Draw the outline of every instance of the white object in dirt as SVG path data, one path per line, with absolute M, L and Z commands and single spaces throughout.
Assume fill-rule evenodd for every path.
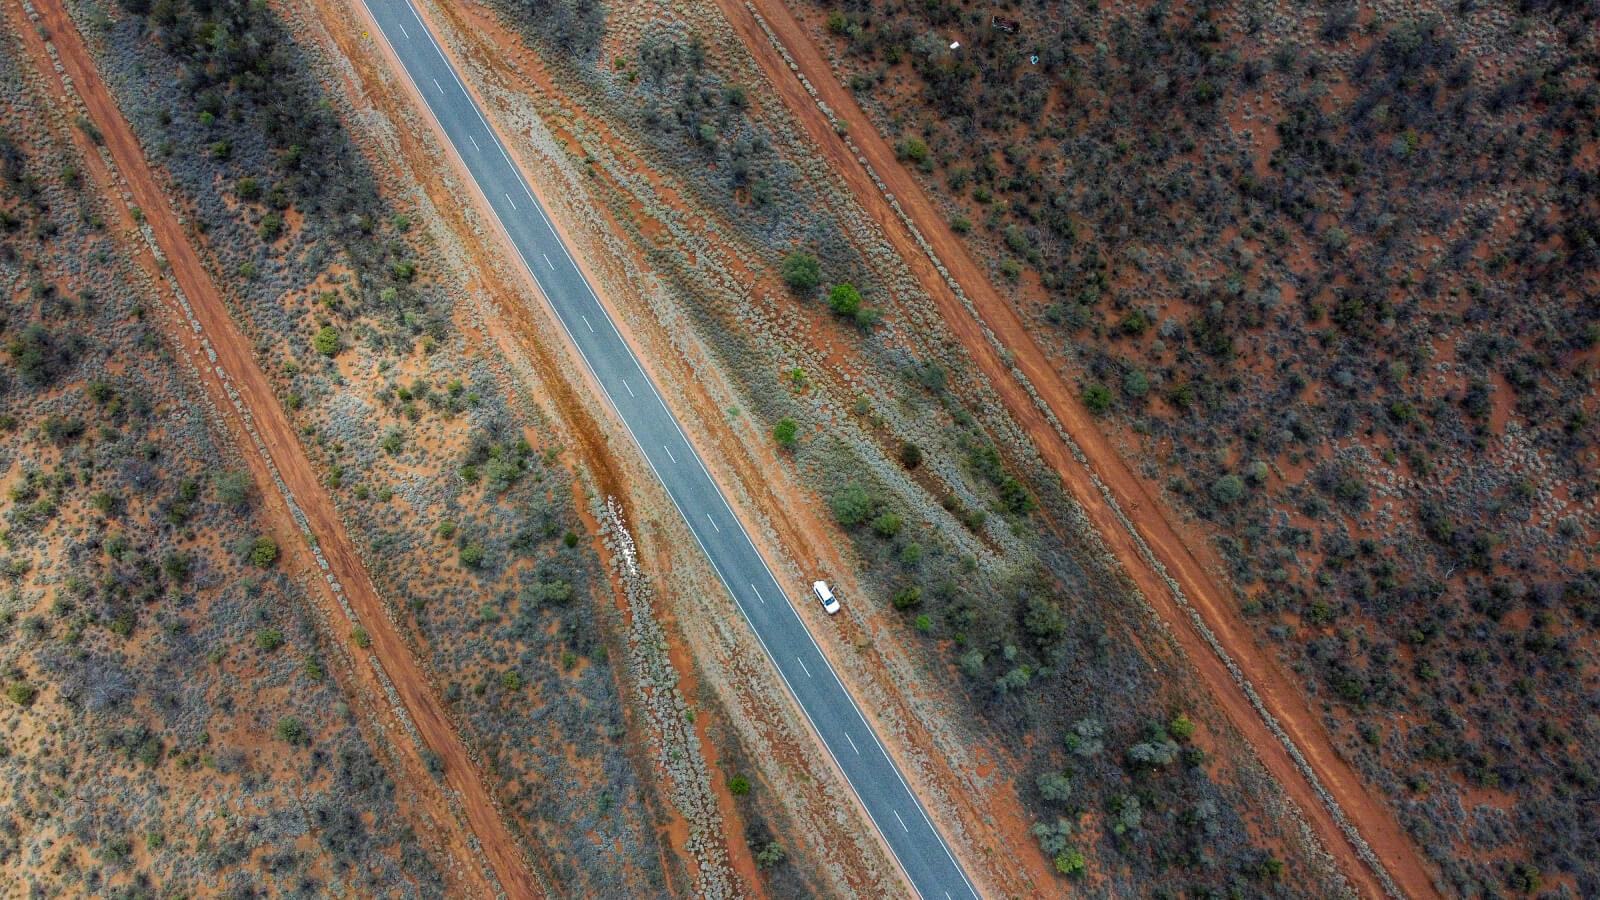
M 825 611 L 830 615 L 836 614 L 840 608 L 840 604 L 826 582 L 820 580 L 813 583 L 813 591 L 822 605 Z
M 955 50 L 959 49 L 960 45 L 960 41 L 953 41 L 949 46 L 949 50 Z

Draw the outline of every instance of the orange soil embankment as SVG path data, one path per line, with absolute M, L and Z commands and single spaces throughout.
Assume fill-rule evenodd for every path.
M 1353 768 L 1336 752 L 1330 737 L 1287 673 L 1254 639 L 1239 616 L 1211 549 L 1186 543 L 1157 495 L 1138 478 L 1030 335 L 1022 319 L 994 286 L 842 84 L 792 13 L 778 0 L 716 0 L 768 78 L 862 205 L 872 213 L 1037 448 L 1045 462 L 1058 473 L 1132 579 L 1167 624 L 1236 727 L 1303 812 L 1350 879 L 1369 897 L 1386 895 L 1384 873 L 1409 897 L 1440 896 L 1414 844 Z M 1331 810 L 1196 626 L 1158 568 L 1144 554 L 1141 541 L 1195 609 L 1348 818 L 1383 864 L 1378 871 L 1363 861 Z M 880 179 L 977 311 L 967 309 L 875 183 L 858 154 Z M 1014 373 L 1014 364 L 1088 460 L 1080 465 L 1068 444 Z M 750 9 L 763 18 L 817 94 L 813 100 Z M 853 150 L 816 103 L 820 99 L 848 129 Z M 1004 348 L 1011 364 L 990 340 L 985 327 Z
M 509 832 L 488 789 L 408 646 L 386 615 L 380 597 L 265 376 L 251 355 L 250 345 L 230 317 L 225 301 L 187 236 L 133 134 L 94 67 L 86 47 L 59 0 L 37 0 L 36 9 L 56 48 L 65 73 L 70 76 L 133 198 L 154 233 L 173 274 L 217 356 L 216 366 L 224 370 L 247 410 L 243 415 L 259 436 L 295 502 L 308 521 L 315 543 L 371 640 L 370 647 L 426 746 L 444 758 L 445 780 L 502 889 L 512 898 L 545 896 L 514 837 Z M 242 451 L 268 495 L 275 493 L 267 461 L 248 445 Z M 233 404 L 225 395 L 219 405 L 225 410 Z M 474 878 L 489 895 L 487 880 Z M 454 818 L 445 814 L 439 821 L 446 824 Z M 415 748 L 406 752 L 417 763 Z

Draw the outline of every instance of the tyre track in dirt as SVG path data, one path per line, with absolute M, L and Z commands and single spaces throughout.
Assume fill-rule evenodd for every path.
M 546 896 L 540 878 L 509 831 L 481 775 L 405 641 L 385 613 L 384 604 L 262 370 L 252 356 L 249 342 L 239 331 L 218 288 L 196 252 L 133 133 L 96 70 L 85 44 L 59 0 L 37 0 L 33 9 L 55 49 L 62 75 L 75 89 L 147 225 L 182 296 L 178 299 L 194 333 L 180 335 L 185 346 L 203 350 L 207 360 L 196 360 L 208 390 L 219 396 L 219 410 L 236 409 L 237 417 L 223 416 L 238 431 L 242 452 L 265 496 L 282 495 L 283 504 L 269 503 L 280 518 L 290 517 L 289 530 L 300 532 L 323 575 L 324 586 L 352 620 L 360 623 L 371 637 L 370 658 L 376 677 L 413 740 L 405 756 L 413 777 L 425 780 L 418 743 L 439 754 L 444 761 L 445 805 L 452 809 L 435 817 L 441 824 L 458 822 L 457 811 L 470 832 L 454 843 L 482 856 L 493 874 L 469 863 L 460 870 L 484 896 L 534 898 Z M 337 644 L 348 645 L 343 635 L 328 635 Z M 359 659 L 365 652 L 346 646 L 347 652 Z
M 1254 639 L 1236 613 L 1218 561 L 1208 547 L 1186 543 L 1160 499 L 1136 475 L 1035 342 L 1013 307 L 1002 297 L 843 85 L 782 0 L 715 0 L 772 85 L 861 204 L 870 211 L 1030 438 L 1046 464 L 1056 471 L 1130 577 L 1188 655 L 1233 724 L 1255 748 L 1263 763 L 1301 810 L 1348 877 L 1368 896 L 1440 897 L 1414 844 L 1353 768 L 1337 752 L 1327 731 L 1287 673 Z M 845 125 L 846 138 L 836 131 L 835 121 Z

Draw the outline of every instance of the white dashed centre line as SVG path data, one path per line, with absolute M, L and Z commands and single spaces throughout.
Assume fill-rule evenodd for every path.
M 402 23 L 396 23 L 400 29 L 407 40 L 410 40 L 409 34 Z
M 750 586 L 754 594 L 759 601 L 764 605 L 765 601 L 756 588 L 752 583 Z
M 554 267 L 549 258 L 546 254 L 541 253 L 548 266 L 551 270 L 554 270 Z
M 900 816 L 897 810 L 894 810 L 894 815 L 904 831 L 909 834 L 909 828 L 905 824 L 903 820 Z
M 514 212 L 517 208 L 509 193 L 505 193 L 504 195 L 508 202 L 512 208 Z
M 469 139 L 472 143 L 476 151 L 481 152 L 481 148 L 478 144 L 474 136 L 469 134 Z
M 437 79 L 431 79 L 435 85 L 440 95 L 444 94 L 442 87 Z
M 845 736 L 847 740 L 850 744 L 854 752 L 859 756 L 859 750 L 854 743 L 853 740 L 846 731 Z
M 677 462 L 675 456 L 667 445 L 663 445 L 663 449 L 668 453 L 669 457 L 675 465 Z
M 628 384 L 624 378 L 622 381 L 624 387 L 627 391 L 631 398 L 635 396 L 635 395 L 631 388 Z
M 706 517 L 716 531 L 720 534 L 720 527 L 716 523 L 709 513 L 707 513 Z
M 589 321 L 586 316 L 581 316 L 586 326 L 591 333 L 595 332 L 592 325 Z
M 799 663 L 806 674 L 808 678 L 812 677 L 808 667 L 804 663 L 803 659 L 797 656 L 796 658 Z

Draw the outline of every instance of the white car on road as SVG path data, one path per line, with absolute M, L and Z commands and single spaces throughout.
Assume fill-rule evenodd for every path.
M 828 585 L 825 581 L 817 581 L 813 583 L 813 592 L 821 603 L 826 613 L 830 615 L 836 614 L 840 608 L 840 604 Z

